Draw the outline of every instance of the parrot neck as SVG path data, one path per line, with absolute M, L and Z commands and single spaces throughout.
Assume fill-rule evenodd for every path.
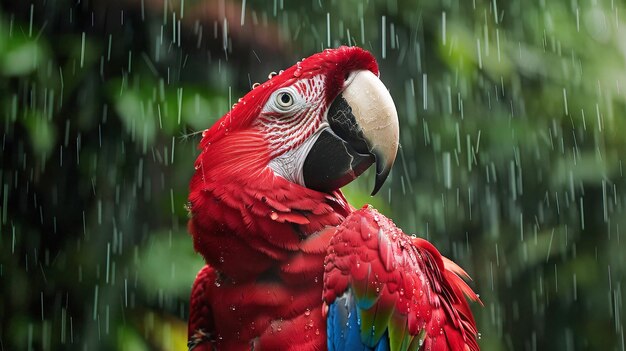
M 321 275 L 323 271 L 323 260 L 329 237 L 318 234 L 325 228 L 333 228 L 341 223 L 352 210 L 340 191 L 325 193 L 312 190 L 291 182 L 273 172 L 268 166 L 270 158 L 266 143 L 260 135 L 249 132 L 242 132 L 210 145 L 206 145 L 196 162 L 196 171 L 191 182 L 189 195 L 191 219 L 189 223 L 189 230 L 193 237 L 195 249 L 204 256 L 205 260 L 223 276 L 236 281 L 266 279 L 273 275 L 288 275 L 281 267 L 297 257 L 315 256 Z M 307 252 L 305 247 L 315 247 Z

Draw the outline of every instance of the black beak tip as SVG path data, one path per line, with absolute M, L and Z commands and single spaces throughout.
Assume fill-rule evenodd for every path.
M 374 153 L 376 160 L 376 176 L 374 188 L 370 196 L 376 195 L 384 183 L 388 176 L 391 170 L 392 164 L 388 164 L 388 163 L 384 158 L 379 156 L 378 153 Z

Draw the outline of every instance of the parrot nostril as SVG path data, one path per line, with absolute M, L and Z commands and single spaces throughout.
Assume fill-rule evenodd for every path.
M 350 75 L 350 72 L 345 72 L 344 75 L 344 81 L 347 81 Z

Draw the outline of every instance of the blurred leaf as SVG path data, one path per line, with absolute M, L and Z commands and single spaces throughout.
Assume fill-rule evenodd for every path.
M 32 40 L 21 40 L 15 38 L 6 44 L 0 53 L 0 70 L 4 75 L 9 76 L 25 75 L 34 71 L 41 62 L 45 61 L 47 55 L 45 51 L 38 43 Z
M 223 112 L 227 107 L 228 102 L 226 98 L 218 94 L 203 94 L 199 91 L 194 89 L 194 91 L 186 92 L 183 104 L 183 111 L 184 121 L 195 130 L 203 130 L 209 128 L 216 120 L 222 116 Z
M 117 349 L 121 351 L 140 351 L 149 350 L 148 346 L 139 333 L 128 325 L 121 325 L 118 327 L 117 338 Z
M 45 155 L 50 156 L 53 147 L 54 147 L 56 140 L 56 133 L 54 125 L 42 115 L 37 112 L 39 111 L 31 111 L 27 113 L 24 122 L 25 126 L 29 133 L 32 146 L 37 155 L 41 157 Z
M 109 85 L 109 91 L 127 132 L 134 139 L 146 145 L 152 145 L 157 134 L 161 131 L 171 135 L 179 136 L 185 124 L 195 131 L 206 129 L 223 114 L 227 106 L 227 101 L 225 97 L 214 94 L 211 90 L 201 89 L 189 85 L 183 89 L 164 85 L 162 79 L 158 84 L 150 78 L 145 77 L 142 82 L 137 81 L 128 86 L 126 80 L 112 80 Z
M 127 133 L 135 140 L 143 145 L 152 145 L 156 136 L 157 128 L 155 114 L 151 104 L 146 102 L 137 91 L 130 90 L 122 93 L 117 97 L 115 105 L 117 112 L 121 118 Z
M 151 329 L 148 330 L 148 337 L 151 345 L 156 346 L 157 349 L 167 351 L 184 350 L 187 346 L 187 326 L 185 322 L 177 319 L 152 313 L 150 313 L 145 317 L 150 320 Z
M 202 258 L 194 252 L 189 234 L 182 232 L 173 233 L 162 232 L 151 234 L 150 241 L 141 251 L 136 265 L 142 278 L 140 282 L 143 289 L 154 295 L 159 290 L 166 294 L 186 298 L 197 273 L 205 264 Z
M 568 186 L 572 187 L 582 181 L 588 183 L 599 184 L 612 173 L 612 165 L 616 163 L 610 162 L 605 158 L 601 158 L 597 153 L 591 152 L 580 153 L 580 156 L 573 155 L 573 159 L 559 159 L 554 166 L 552 181 L 554 185 L 561 186 Z

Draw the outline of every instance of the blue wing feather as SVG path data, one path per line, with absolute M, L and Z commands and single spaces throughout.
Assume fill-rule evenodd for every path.
M 361 341 L 361 321 L 359 317 L 358 308 L 355 299 L 350 289 L 341 296 L 336 298 L 334 302 L 329 307 L 327 318 L 327 341 L 329 351 L 351 350 L 376 351 L 389 351 L 389 340 L 387 332 L 382 336 L 377 344 L 372 347 L 368 346 Z

